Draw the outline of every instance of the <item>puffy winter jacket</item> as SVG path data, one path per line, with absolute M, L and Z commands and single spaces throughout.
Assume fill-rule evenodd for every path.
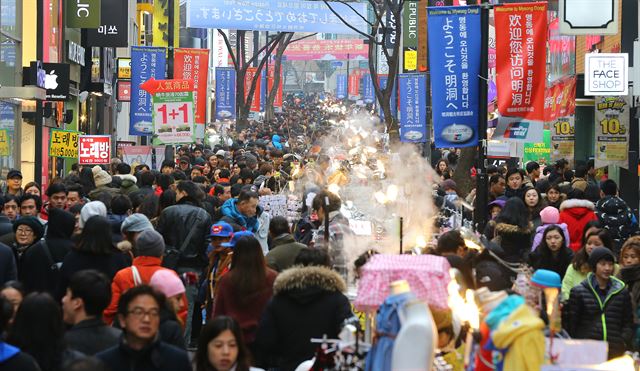
M 623 282 L 613 276 L 603 301 L 596 291 L 597 283 L 593 273 L 589 273 L 586 279 L 577 286 L 572 289 L 569 300 L 563 309 L 563 323 L 567 331 L 573 338 L 582 339 L 589 339 L 607 341 L 609 345 L 609 358 L 621 356 L 627 348 L 627 344 L 631 345 L 633 319 L 630 296 Z
M 522 228 L 516 225 L 501 223 L 497 223 L 495 227 L 495 236 L 492 241 L 501 247 L 503 254 L 501 257 L 508 262 L 513 263 L 524 263 L 528 261 L 528 255 L 531 250 L 532 233 L 533 229 L 531 224 L 526 228 Z
M 618 255 L 623 242 L 632 235 L 637 232 L 638 228 L 637 220 L 631 210 L 623 200 L 616 196 L 606 196 L 597 202 L 595 212 L 603 227 L 608 230 L 614 242 L 613 250 L 616 255 Z
M 123 175 L 117 175 L 114 177 L 119 177 L 121 180 L 120 189 L 123 194 L 128 195 L 139 190 L 138 186 L 136 185 L 137 181 L 136 177 L 130 174 L 127 174 Z
M 589 221 L 596 220 L 597 216 L 594 212 L 595 206 L 591 201 L 578 199 L 571 199 L 561 203 L 560 210 L 559 223 L 565 223 L 568 228 L 571 242 L 569 247 L 575 252 L 580 249 L 582 236 L 584 227 Z

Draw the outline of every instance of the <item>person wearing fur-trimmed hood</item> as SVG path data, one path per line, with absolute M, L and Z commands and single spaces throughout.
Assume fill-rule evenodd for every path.
M 491 241 L 500 247 L 499 257 L 510 263 L 522 263 L 527 261 L 531 246 L 533 231 L 533 227 L 529 220 L 529 216 L 528 211 L 524 203 L 521 199 L 513 197 L 508 200 L 500 213 L 495 220 L 494 238 Z
M 337 338 L 343 321 L 352 316 L 349 300 L 342 292 L 346 292 L 346 284 L 340 275 L 329 268 L 329 258 L 325 250 L 304 248 L 298 255 L 295 266 L 280 273 L 274 283 L 274 296 L 263 313 L 256 337 L 256 347 L 260 367 L 277 367 L 283 371 L 294 370 L 302 362 L 314 357 L 315 345 L 310 342 L 310 338 L 321 338 L 325 335 L 329 338 Z

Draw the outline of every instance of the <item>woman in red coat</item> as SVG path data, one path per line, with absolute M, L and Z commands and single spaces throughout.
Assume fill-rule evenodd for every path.
M 585 225 L 590 221 L 598 219 L 594 212 L 595 208 L 594 204 L 591 201 L 582 199 L 570 199 L 563 202 L 560 207 L 559 223 L 564 223 L 567 225 L 570 237 L 570 248 L 575 252 L 580 249 Z
M 275 271 L 267 268 L 261 245 L 251 232 L 243 231 L 235 233 L 231 241 L 222 246 L 229 245 L 233 250 L 231 269 L 220 279 L 218 295 L 214 300 L 214 317 L 225 315 L 234 318 L 239 324 L 243 332 L 243 337 L 247 345 L 251 345 L 255 339 L 259 321 L 267 303 L 273 295 L 273 284 L 277 275 Z

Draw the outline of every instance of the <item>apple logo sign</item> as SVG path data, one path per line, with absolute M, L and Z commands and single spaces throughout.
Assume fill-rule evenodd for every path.
M 57 81 L 58 75 L 55 74 L 55 70 L 52 70 L 46 75 L 45 80 L 45 89 L 49 90 L 53 90 L 57 89 L 58 85 Z

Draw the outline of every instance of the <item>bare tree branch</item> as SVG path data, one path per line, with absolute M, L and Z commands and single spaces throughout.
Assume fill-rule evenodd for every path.
M 373 26 L 372 23 L 371 23 L 362 15 L 349 3 L 342 0 L 335 0 L 338 2 L 343 4 L 347 6 L 363 20 L 368 24 L 368 25 Z
M 252 64 L 259 57 L 261 53 L 269 48 L 281 40 L 282 38 L 286 33 L 282 32 L 279 32 L 276 37 L 275 37 L 271 40 L 267 40 L 267 43 L 257 51 L 255 51 L 253 56 L 252 57 L 246 64 L 248 66 Z M 266 54 L 270 54 L 270 51 L 269 53 Z
M 229 40 L 227 35 L 220 29 L 217 29 L 218 33 L 222 35 L 227 49 L 231 57 L 235 68 L 238 69 L 237 59 Z
M 370 40 L 371 36 L 372 35 L 363 32 L 359 30 L 355 27 L 350 24 L 331 6 L 327 0 L 323 0 L 323 1 L 336 17 L 345 25 L 352 30 Z
M 289 40 L 289 43 L 293 43 L 310 37 L 317 35 L 317 33 L 313 33 L 296 39 Z

